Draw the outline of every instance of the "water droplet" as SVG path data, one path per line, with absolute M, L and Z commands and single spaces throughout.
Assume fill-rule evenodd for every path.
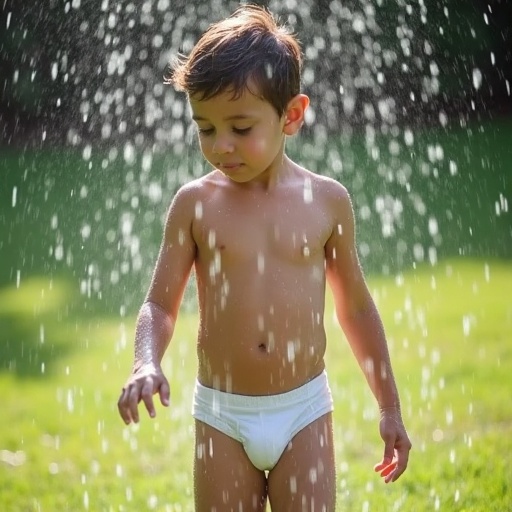
M 70 413 L 74 411 L 74 399 L 73 392 L 70 388 L 67 392 L 67 398 L 66 403 L 67 409 Z
M 453 422 L 453 411 L 450 407 L 450 409 L 447 409 L 445 413 L 446 417 L 446 421 L 447 425 L 451 425 Z
M 153 494 L 148 497 L 148 505 L 149 509 L 155 509 L 158 505 L 158 497 L 155 495 Z
M 296 494 L 297 492 L 297 480 L 295 476 L 291 476 L 290 479 L 290 490 L 291 494 Z
M 258 325 L 258 330 L 261 332 L 265 331 L 264 330 L 264 319 L 263 315 L 259 314 L 258 317 L 257 321 Z
M 215 247 L 216 239 L 216 232 L 213 230 L 209 230 L 208 235 L 208 246 L 211 250 L 212 249 Z
M 259 252 L 257 256 L 257 264 L 258 272 L 260 275 L 264 274 L 265 268 L 265 258 L 263 253 Z
M 488 284 L 490 281 L 490 268 L 488 264 L 486 263 L 484 266 L 484 272 L 485 280 Z
M 475 90 L 479 90 L 482 84 L 482 74 L 480 70 L 481 69 L 476 68 L 474 70 L 473 68 L 472 76 L 473 86 Z
M 303 194 L 304 203 L 309 204 L 313 201 L 313 196 L 311 179 L 308 176 L 304 181 Z
M 444 439 L 444 434 L 442 430 L 438 428 L 436 428 L 432 434 L 432 438 L 434 442 L 439 443 Z
M 404 140 L 406 145 L 409 146 L 413 145 L 414 141 L 414 135 L 412 131 L 413 130 L 407 129 L 404 132 Z
M 197 220 L 201 220 L 203 216 L 203 206 L 201 201 L 197 201 L 195 205 L 195 217 Z
M 463 333 L 465 337 L 469 336 L 472 327 L 475 322 L 475 318 L 471 315 L 464 315 L 462 320 L 463 332 Z
M 287 359 L 290 363 L 294 361 L 295 359 L 295 345 L 294 341 L 288 341 L 287 344 Z
M 51 76 L 52 80 L 56 80 L 56 79 L 58 75 L 58 64 L 57 62 L 53 62 L 51 68 Z
M 431 217 L 430 219 L 429 217 L 428 226 L 429 233 L 432 237 L 433 236 L 437 235 L 439 230 L 437 221 L 435 218 Z
M 205 447 L 204 443 L 198 443 L 196 450 L 196 457 L 198 460 L 202 460 L 204 456 L 205 448 Z

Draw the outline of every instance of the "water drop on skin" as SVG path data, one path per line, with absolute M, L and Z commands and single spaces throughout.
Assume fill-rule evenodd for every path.
M 203 459 L 205 448 L 205 447 L 204 443 L 199 443 L 196 450 L 196 458 L 199 460 Z
M 303 194 L 303 198 L 305 203 L 308 204 L 312 203 L 313 199 L 313 195 L 312 188 L 311 180 L 310 178 L 306 178 L 304 182 Z
M 263 275 L 265 270 L 265 259 L 264 255 L 260 252 L 257 257 L 257 263 L 258 273 L 261 275 Z
M 302 254 L 305 258 L 309 258 L 310 254 L 310 250 L 307 244 L 307 240 L 305 236 L 304 235 L 303 240 Z
M 290 363 L 294 362 L 295 358 L 295 345 L 294 341 L 288 341 L 287 346 L 287 359 Z
M 215 247 L 216 239 L 216 232 L 213 230 L 209 230 L 208 235 L 208 246 L 211 250 L 212 249 Z
M 216 274 L 220 274 L 221 270 L 221 254 L 219 250 L 216 250 L 214 256 L 214 262 L 215 272 Z
M 269 352 L 273 351 L 275 348 L 275 337 L 273 332 L 269 332 L 268 335 L 268 345 L 267 347 Z
M 290 490 L 291 494 L 296 494 L 297 492 L 297 480 L 295 476 L 291 476 L 290 479 Z
M 197 201 L 195 205 L 195 217 L 197 220 L 201 220 L 203 216 L 203 206 L 201 201 Z

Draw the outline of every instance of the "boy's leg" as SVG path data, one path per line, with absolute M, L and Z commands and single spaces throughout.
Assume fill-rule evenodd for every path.
M 195 508 L 196 512 L 222 512 L 227 511 L 262 512 L 266 509 L 267 491 L 267 484 L 265 474 L 253 466 L 240 443 L 203 422 L 196 420 L 196 438 L 194 466 Z
M 335 512 L 335 500 L 336 482 L 332 423 L 332 414 L 328 413 L 311 423 L 295 436 L 270 474 L 268 480 L 268 492 L 272 510 L 280 512 L 295 511 Z

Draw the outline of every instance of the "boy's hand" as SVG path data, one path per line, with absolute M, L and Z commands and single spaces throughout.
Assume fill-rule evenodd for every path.
M 405 470 L 408 464 L 409 452 L 412 446 L 402 421 L 400 412 L 395 408 L 381 410 L 380 430 L 380 434 L 385 444 L 384 455 L 382 461 L 374 467 L 375 471 L 380 473 L 386 483 L 392 482 L 396 481 Z
M 169 406 L 170 390 L 169 384 L 161 369 L 152 365 L 145 365 L 136 370 L 130 377 L 123 388 L 118 403 L 119 413 L 126 424 L 135 423 L 139 422 L 138 405 L 142 399 L 151 418 L 156 416 L 153 400 L 153 395 L 159 393 L 161 403 L 165 406 Z

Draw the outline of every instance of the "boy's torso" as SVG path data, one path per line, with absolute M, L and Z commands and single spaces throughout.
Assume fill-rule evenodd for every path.
M 196 267 L 200 312 L 200 322 L 198 343 L 199 379 L 203 385 L 239 394 L 256 395 L 275 394 L 299 387 L 324 369 L 325 335 L 323 324 L 325 292 L 325 262 L 324 247 L 333 230 L 333 220 L 322 191 L 322 179 L 305 172 L 270 191 L 251 187 L 232 186 L 224 181 L 205 181 L 192 226 L 192 234 L 197 246 Z

